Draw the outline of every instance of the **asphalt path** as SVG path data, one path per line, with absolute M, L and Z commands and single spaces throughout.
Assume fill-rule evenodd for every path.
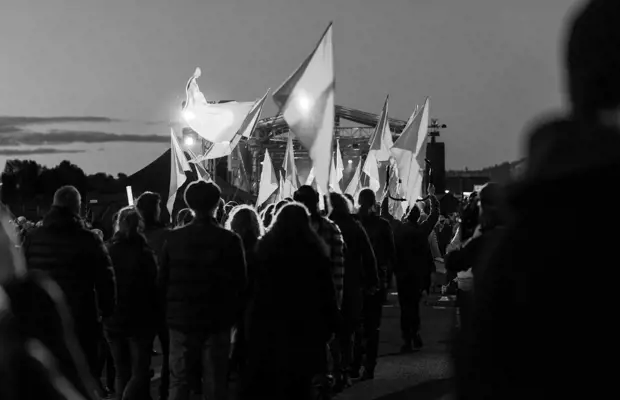
M 439 296 L 430 296 L 421 307 L 422 328 L 420 332 L 425 345 L 420 351 L 409 354 L 399 354 L 401 342 L 399 324 L 400 311 L 395 292 L 388 297 L 388 303 L 384 307 L 378 363 L 374 380 L 362 382 L 354 382 L 354 385 L 335 397 L 336 400 L 447 400 L 451 398 L 453 387 L 451 363 L 449 351 L 450 340 L 456 320 L 456 315 L 453 299 Z M 161 356 L 154 356 L 152 364 L 155 374 L 152 380 L 152 398 L 156 400 L 161 366 Z

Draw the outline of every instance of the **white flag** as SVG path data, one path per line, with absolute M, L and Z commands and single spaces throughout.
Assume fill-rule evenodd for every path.
M 227 102 L 223 103 L 209 104 L 203 94 L 200 90 L 196 80 L 201 74 L 200 68 L 196 68 L 195 72 L 186 85 L 186 101 L 183 110 L 183 115 L 186 123 L 203 138 L 208 141 L 214 143 L 218 143 L 231 142 L 254 104 L 254 102 Z
M 374 153 L 374 158 L 380 162 L 389 160 L 391 156 L 390 149 L 392 148 L 393 144 L 392 134 L 390 129 L 388 113 L 388 105 L 389 95 L 385 101 L 382 112 L 380 116 L 374 132 L 369 142 L 370 146 L 369 153 Z
M 262 98 L 256 101 L 254 105 L 246 116 L 238 130 L 235 134 L 231 141 L 220 143 L 214 143 L 213 145 L 204 156 L 203 159 L 213 159 L 228 156 L 235 149 L 242 137 L 249 138 L 254 130 L 257 123 L 261 115 L 264 102 L 268 94 L 269 89 Z
M 339 182 L 343 179 L 344 175 L 344 165 L 340 148 L 339 141 L 337 141 L 336 158 L 336 167 L 337 181 Z
M 336 167 L 336 163 L 335 161 L 331 163 L 330 178 L 330 187 L 334 192 L 338 193 L 342 193 L 342 190 L 340 186 L 337 172 Z
M 376 193 L 380 190 L 380 182 L 379 171 L 376 158 L 375 157 L 376 152 L 369 152 L 366 159 L 364 164 L 363 171 L 369 178 L 369 188 Z
M 171 164 L 170 183 L 167 204 L 167 208 L 171 216 L 178 189 L 184 184 L 187 179 L 185 173 L 187 171 L 191 171 L 188 161 L 177 140 L 174 130 L 171 129 Z
M 355 201 L 357 202 L 356 196 L 359 190 L 361 190 L 361 173 L 362 163 L 361 159 L 360 159 L 353 177 L 347 186 L 345 190 L 345 194 L 350 194 L 348 195 L 354 196 Z
M 281 111 L 284 118 L 292 131 L 308 151 L 313 163 L 317 184 L 325 194 L 328 190 L 335 114 L 334 97 L 334 81 L 332 31 L 332 25 L 330 24 L 314 51 L 295 72 L 273 95 L 274 101 Z
M 430 110 L 430 99 L 427 98 L 422 110 L 410 118 L 401 135 L 392 148 L 391 152 L 398 166 L 398 173 L 401 182 L 401 186 L 409 205 L 415 204 L 416 200 L 421 196 L 425 153 L 428 136 L 428 130 Z
M 271 195 L 277 190 L 279 186 L 278 181 L 275 170 L 272 163 L 268 150 L 265 150 L 265 153 L 262 165 L 262 170 L 259 185 L 259 190 L 256 207 L 260 207 L 264 202 L 268 200 Z

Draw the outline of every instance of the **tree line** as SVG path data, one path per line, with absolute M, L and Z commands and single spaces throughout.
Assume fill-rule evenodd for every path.
M 2 173 L 1 202 L 13 209 L 27 207 L 49 207 L 56 190 L 65 185 L 72 185 L 76 187 L 84 199 L 89 192 L 106 193 L 116 193 L 123 192 L 128 178 L 126 174 L 119 174 L 115 177 L 105 173 L 99 173 L 88 175 L 79 167 L 66 160 L 52 168 L 45 167 L 32 160 L 8 160 Z

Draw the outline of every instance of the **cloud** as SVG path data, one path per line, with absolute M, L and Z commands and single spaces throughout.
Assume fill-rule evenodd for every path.
M 122 122 L 122 120 L 105 117 L 90 116 L 78 117 L 65 116 L 49 117 L 36 117 L 14 116 L 0 116 L 0 131 L 3 127 L 10 126 L 17 127 L 27 125 L 57 124 L 60 123 L 99 123 Z
M 13 134 L 0 134 L 0 146 L 35 145 L 58 145 L 76 143 L 98 143 L 121 142 L 146 143 L 165 143 L 170 140 L 170 136 L 147 134 L 148 135 L 126 134 L 120 134 L 96 131 L 80 131 L 52 130 L 48 133 L 28 132 L 13 132 Z
M 74 153 L 82 153 L 86 150 L 67 150 L 48 148 L 36 148 L 34 149 L 23 150 L 21 149 L 0 149 L 0 156 L 13 156 L 36 155 L 51 154 Z

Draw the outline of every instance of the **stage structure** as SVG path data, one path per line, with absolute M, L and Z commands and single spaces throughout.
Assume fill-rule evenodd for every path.
M 267 148 L 274 166 L 279 173 L 282 169 L 289 129 L 283 117 L 279 114 L 259 121 L 250 139 L 242 139 L 230 156 L 206 161 L 201 164 L 212 176 L 216 176 L 253 194 L 258 193 L 258 182 L 261 171 L 261 164 Z M 358 161 L 364 162 L 369 149 L 369 141 L 379 119 L 379 115 L 336 105 L 334 138 L 339 141 L 345 168 L 343 179 L 345 183 L 352 178 Z M 437 193 L 443 193 L 445 174 L 445 144 L 437 141 L 439 130 L 446 127 L 433 118 L 429 127 L 430 140 L 427 149 L 427 157 L 433 166 L 433 182 L 437 187 Z M 294 139 L 295 158 L 302 185 L 311 169 L 311 162 L 307 151 L 298 140 Z M 211 144 L 203 139 L 189 128 L 183 130 L 185 147 L 196 154 L 204 154 Z M 391 118 L 389 122 L 394 141 L 399 137 L 407 122 Z M 347 121 L 358 126 L 341 126 L 341 120 Z M 334 141 L 334 151 L 336 147 L 336 141 Z

